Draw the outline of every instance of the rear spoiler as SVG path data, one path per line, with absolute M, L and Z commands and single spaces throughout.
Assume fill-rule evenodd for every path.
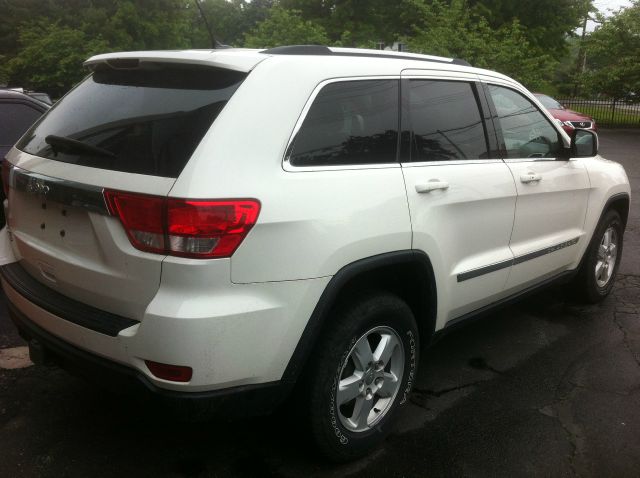
M 225 49 L 223 50 L 197 50 L 175 51 L 157 51 L 123 52 L 103 54 L 94 56 L 85 61 L 83 65 L 93 70 L 98 64 L 106 64 L 116 69 L 133 69 L 138 68 L 145 63 L 165 63 L 199 65 L 225 69 L 248 73 L 259 63 L 269 57 L 259 54 L 256 50 L 254 54 L 248 54 L 246 49 L 239 55 L 237 49 Z

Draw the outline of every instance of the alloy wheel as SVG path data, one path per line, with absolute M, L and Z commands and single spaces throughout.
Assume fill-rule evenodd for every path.
M 372 428 L 384 417 L 391 407 L 401 385 L 405 362 L 404 348 L 400 337 L 396 331 L 388 327 L 379 326 L 372 329 L 361 336 L 352 347 L 340 373 L 336 394 L 339 419 L 343 426 L 352 432 L 363 432 Z
M 615 268 L 618 251 L 618 235 L 614 227 L 609 226 L 604 233 L 598 249 L 595 270 L 595 276 L 598 287 L 603 288 L 608 284 L 611 279 Z

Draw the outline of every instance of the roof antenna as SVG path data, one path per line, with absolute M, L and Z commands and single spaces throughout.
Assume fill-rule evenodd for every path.
M 203 20 L 210 38 L 211 44 L 212 49 L 216 49 L 222 47 L 224 48 L 224 45 L 220 44 L 216 39 L 209 23 L 206 16 L 203 11 L 201 6 L 199 0 L 194 0 L 196 5 Z

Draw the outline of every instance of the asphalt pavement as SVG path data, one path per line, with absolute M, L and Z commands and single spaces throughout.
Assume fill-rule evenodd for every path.
M 227 423 L 179 424 L 130 400 L 97 389 L 59 369 L 30 366 L 22 342 L 10 324 L 2 306 L 0 314 L 0 477 L 300 477 L 437 477 L 594 476 L 638 477 L 640 468 L 640 131 L 605 130 L 600 133 L 602 155 L 625 165 L 633 187 L 632 209 L 626 233 L 622 264 L 613 294 L 598 306 L 583 306 L 567 299 L 560 288 L 550 289 L 448 335 L 422 356 L 419 375 L 410 403 L 401 412 L 395 431 L 375 454 L 352 464 L 337 466 L 324 463 L 306 448 L 303 428 L 286 409 L 271 417 Z

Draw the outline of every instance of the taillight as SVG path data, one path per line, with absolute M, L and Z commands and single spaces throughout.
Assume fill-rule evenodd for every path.
M 119 217 L 133 246 L 144 251 L 161 253 L 165 252 L 164 211 L 167 199 L 160 197 L 148 196 L 119 192 L 105 191 L 105 193 L 111 214 Z
M 5 198 L 8 198 L 9 193 L 10 179 L 10 171 L 11 165 L 5 158 L 2 162 L 2 182 Z
M 215 258 L 230 257 L 244 239 L 257 220 L 260 209 L 260 202 L 254 199 L 222 200 L 196 200 L 168 198 L 116 191 L 105 191 L 105 197 L 111 214 L 119 217 L 133 246 L 140 250 L 177 256 L 196 258 Z

